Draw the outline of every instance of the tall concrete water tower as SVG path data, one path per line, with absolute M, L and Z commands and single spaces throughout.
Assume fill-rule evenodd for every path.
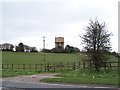
M 64 48 L 64 37 L 55 37 L 55 48 L 61 47 Z

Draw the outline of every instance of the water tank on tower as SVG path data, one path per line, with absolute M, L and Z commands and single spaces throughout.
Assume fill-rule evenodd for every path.
M 64 48 L 64 37 L 55 37 L 55 48 L 61 47 Z

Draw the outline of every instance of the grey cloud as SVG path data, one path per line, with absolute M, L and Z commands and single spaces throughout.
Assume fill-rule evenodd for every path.
M 113 10 L 107 8 L 111 7 L 110 5 L 105 7 L 104 8 L 102 3 L 99 4 L 98 2 L 96 5 L 90 1 L 88 2 L 90 3 L 86 3 L 87 1 L 85 0 L 82 4 L 82 0 L 81 3 L 76 5 L 77 4 L 72 3 L 72 1 L 74 2 L 75 0 L 66 1 L 64 0 L 60 1 L 52 0 L 53 1 L 46 0 L 48 1 L 38 2 L 25 2 L 17 3 L 19 2 L 9 3 L 2 3 L 2 9 L 2 13 L 0 11 L 0 15 L 2 14 L 2 22 L 3 36 L 5 40 L 12 40 L 15 38 L 26 37 L 30 37 L 46 35 L 50 36 L 61 35 L 68 37 L 72 35 L 74 31 L 69 32 L 71 31 L 68 30 L 74 30 L 75 26 L 74 24 L 79 23 L 79 22 L 82 23 L 88 21 L 89 19 L 93 19 L 96 17 L 100 18 L 100 19 L 104 20 L 104 18 L 109 18 L 113 16 L 112 11 Z M 75 32 L 74 35 L 78 35 L 79 34 Z M 82 26 L 80 25 L 80 27 L 84 27 Z M 103 5 L 107 5 L 107 2 L 106 4 Z M 95 2 L 97 2 L 96 0 Z
M 99 16 L 101 13 L 99 9 L 100 8 L 93 8 L 92 7 L 90 11 L 87 10 L 90 9 L 87 5 L 84 5 L 84 8 L 82 4 L 82 7 L 78 7 L 79 9 L 80 10 L 73 9 L 75 8 L 71 5 L 73 4 L 67 4 L 67 2 L 64 6 L 64 3 L 7 3 L 7 4 L 5 3 L 3 7 L 3 13 L 5 16 L 6 17 L 19 17 L 31 19 L 32 18 L 37 19 L 44 23 L 48 23 L 52 22 L 56 23 L 57 22 L 74 22 L 78 21 L 83 20 L 87 17 L 88 17 L 88 13 L 90 16 L 94 14 L 92 13 L 98 13 Z M 102 10 L 103 13 L 101 14 L 104 14 L 104 10 Z M 66 4 L 69 7 L 65 7 Z

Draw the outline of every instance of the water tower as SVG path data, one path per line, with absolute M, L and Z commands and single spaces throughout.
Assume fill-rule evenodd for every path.
M 64 48 L 64 37 L 55 37 L 55 48 L 61 47 Z

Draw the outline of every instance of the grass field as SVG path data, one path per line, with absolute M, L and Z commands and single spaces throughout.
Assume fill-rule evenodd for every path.
M 5 64 L 36 64 L 49 63 L 47 62 L 51 63 L 55 63 L 60 62 L 67 63 L 68 61 L 71 62 L 75 62 L 82 61 L 85 55 L 86 54 L 79 53 L 81 54 L 61 54 L 49 53 L 45 53 L 45 62 L 44 59 L 44 53 L 30 53 L 16 52 L 2 52 L 2 63 Z M 110 61 L 116 61 L 118 60 L 117 57 L 116 57 L 112 55 L 110 57 Z
M 3 52 L 2 55 L 2 63 L 4 64 L 8 63 L 6 64 L 39 64 L 47 62 L 51 63 L 54 62 L 54 63 L 57 62 L 66 62 L 70 61 L 71 62 L 76 61 L 80 61 L 83 57 L 83 55 L 75 54 L 59 54 L 45 53 L 45 62 L 44 59 L 44 53 L 28 53 L 14 52 Z
M 47 73 L 58 73 L 58 77 L 59 76 L 63 78 L 58 78 L 46 79 L 42 80 L 42 82 L 46 82 L 61 83 L 66 83 L 83 84 L 104 84 L 117 85 L 118 83 L 118 71 L 117 69 L 113 69 L 109 71 L 103 71 L 97 72 L 93 70 L 79 69 L 81 70 L 64 71 L 48 72 Z M 78 54 L 61 54 L 45 53 L 45 62 L 44 59 L 44 53 L 29 53 L 13 52 L 2 52 L 2 63 L 5 64 L 35 64 L 50 63 L 55 63 L 60 62 L 67 63 L 68 61 L 71 62 L 76 62 L 84 60 L 85 54 L 80 53 Z M 7 69 L 9 70 L 3 70 L 2 73 L 2 77 L 11 77 L 19 75 L 28 75 L 42 73 L 46 73 L 46 72 L 39 71 L 25 70 L 14 70 Z M 118 61 L 118 58 L 116 56 L 110 55 L 110 61 L 114 61 L 114 62 Z M 1 70 L 0 72 L 1 74 Z

